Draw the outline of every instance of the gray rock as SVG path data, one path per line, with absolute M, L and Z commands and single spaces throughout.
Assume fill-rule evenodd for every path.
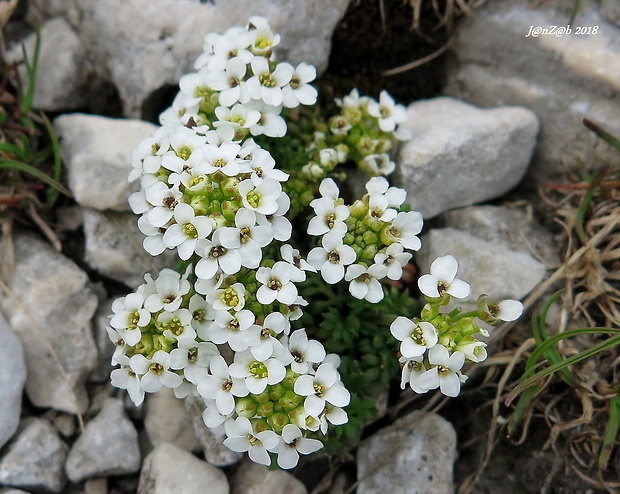
M 620 4 L 615 0 L 601 0 L 601 13 L 607 20 L 616 24 L 620 26 Z
M 187 451 L 199 451 L 199 445 L 194 433 L 191 418 L 186 411 L 183 401 L 175 397 L 173 390 L 168 388 L 164 388 L 156 393 L 150 394 L 145 402 L 145 412 L 144 425 L 151 443 L 155 447 L 167 442 Z
M 69 453 L 66 463 L 66 474 L 72 482 L 77 482 L 91 477 L 128 474 L 137 472 L 140 466 L 140 454 L 138 446 L 138 434 L 133 424 L 124 413 L 122 400 L 114 398 L 107 398 L 99 414 L 86 424 L 84 433 L 77 440 Z
M 67 445 L 60 439 L 55 429 L 48 421 L 34 418 L 29 420 L 24 424 L 23 429 L 9 445 L 6 453 L 0 462 L 0 483 L 26 489 L 61 492 L 66 483 L 66 479 L 63 468 L 68 449 Z
M 501 206 L 483 205 L 485 206 L 472 206 L 445 212 L 437 219 L 442 226 L 463 230 L 481 239 L 494 243 L 506 244 L 509 249 L 531 254 L 550 265 L 557 265 L 559 261 L 556 244 L 552 234 L 538 223 L 532 216 L 531 212 L 509 207 Z
M 456 434 L 451 424 L 438 415 L 416 411 L 396 422 L 386 430 L 373 435 L 358 448 L 357 458 L 358 476 L 357 494 L 381 494 L 388 492 L 395 494 L 453 494 L 452 468 L 456 457 Z
M 448 82 L 443 93 L 461 98 L 482 106 L 515 105 L 526 106 L 536 113 L 541 123 L 541 131 L 533 162 L 528 173 L 532 185 L 536 186 L 559 177 L 568 167 L 578 171 L 587 155 L 588 166 L 613 166 L 617 159 L 617 151 L 599 139 L 582 125 L 582 118 L 589 118 L 616 135 L 620 133 L 620 28 L 604 21 L 593 1 L 583 1 L 570 35 L 558 36 L 552 34 L 526 37 L 531 27 L 567 26 L 570 18 L 573 2 L 552 1 L 545 2 L 535 9 L 524 8 L 521 0 L 507 0 L 500 2 L 488 2 L 460 25 L 453 45 L 455 64 L 449 69 Z M 594 27 L 598 29 L 596 34 L 575 34 L 576 27 Z M 618 7 L 618 1 L 610 0 L 612 4 Z
M 88 479 L 84 484 L 84 494 L 108 494 L 108 485 L 107 478 L 98 478 Z
M 182 492 L 186 494 L 203 494 L 207 488 L 209 494 L 229 494 L 229 486 L 226 476 L 221 470 L 197 458 L 190 453 L 169 443 L 163 443 L 153 450 L 145 459 L 142 468 L 138 490 L 138 494 L 168 494 L 174 492 Z
M 142 244 L 145 237 L 139 230 L 137 226 L 138 216 L 132 213 L 99 212 L 85 207 L 83 213 L 84 220 L 85 246 L 85 259 L 88 265 L 102 274 L 125 284 L 134 289 L 144 283 L 144 274 L 150 272 L 154 274 L 165 267 L 174 267 L 178 258 L 175 250 L 167 250 L 159 256 L 153 257 L 143 249 Z
M 414 137 L 400 148 L 397 161 L 400 165 L 395 179 L 396 183 L 407 190 L 409 203 L 427 219 L 449 209 L 468 205 L 499 197 L 518 184 L 525 172 L 532 154 L 538 129 L 537 120 L 533 113 L 524 108 L 506 107 L 490 109 L 481 109 L 452 98 L 441 97 L 412 103 L 408 108 L 408 120 L 406 124 L 412 131 Z
M 320 0 L 272 0 L 268 1 L 246 0 L 213 3 L 200 1 L 152 0 L 78 0 L 82 13 L 80 29 L 81 36 L 101 75 L 112 82 L 118 88 L 127 116 L 137 117 L 144 108 L 145 100 L 155 91 L 168 85 L 175 85 L 182 75 L 193 70 L 193 63 L 202 51 L 204 36 L 211 32 L 223 33 L 228 27 L 247 24 L 249 16 L 259 13 L 268 19 L 273 30 L 279 33 L 282 39 L 278 59 L 298 63 L 302 61 L 315 65 L 321 70 L 326 68 L 332 32 L 348 5 L 349 0 L 337 0 L 327 3 Z
M 97 307 L 97 298 L 89 288 L 87 275 L 70 260 L 54 250 L 47 244 L 30 235 L 15 235 L 15 267 L 7 283 L 12 295 L 1 300 L 0 304 L 13 330 L 23 344 L 27 369 L 26 392 L 34 405 L 43 408 L 49 407 L 72 413 L 87 409 L 88 400 L 84 384 L 85 378 L 96 363 L 97 352 L 92 335 L 91 319 Z
M 0 410 L 0 449 L 11 438 L 18 428 L 21 410 L 22 395 L 26 379 L 26 367 L 22 345 L 19 339 L 10 328 L 3 314 L 0 311 L 0 340 L 2 344 L 0 348 L 0 401 L 1 405 Z
M 488 241 L 468 232 L 452 228 L 434 229 L 422 237 L 424 247 L 415 257 L 422 273 L 428 273 L 432 262 L 436 257 L 452 254 L 460 263 L 457 277 L 468 282 L 472 287 L 473 304 L 479 294 L 488 294 L 493 300 L 514 299 L 521 299 L 537 286 L 546 276 L 546 267 L 525 250 L 512 250 L 508 244 Z
M 237 469 L 231 481 L 232 491 L 236 494 L 261 494 L 265 493 L 276 494 L 307 494 L 307 490 L 303 483 L 298 480 L 291 474 L 282 470 L 271 470 L 265 466 L 257 464 L 247 458 Z
M 202 415 L 204 408 L 204 404 L 201 398 L 190 395 L 185 400 L 185 406 L 193 427 L 194 434 L 198 441 L 203 452 L 206 461 L 210 464 L 219 467 L 235 465 L 246 455 L 242 453 L 235 452 L 224 446 L 223 442 L 226 437 L 224 432 L 208 428 L 205 424 Z
M 40 50 L 33 104 L 34 108 L 47 111 L 56 111 L 76 109 L 84 106 L 88 102 L 89 94 L 88 88 L 92 85 L 88 80 L 93 74 L 93 68 L 88 59 L 86 51 L 81 41 L 69 23 L 60 17 L 46 21 L 41 27 L 40 34 Z M 31 34 L 23 42 L 29 61 L 33 60 L 37 35 Z M 8 61 L 22 62 L 23 58 L 22 42 L 11 49 L 7 54 Z M 25 66 L 21 64 L 19 72 L 22 81 L 27 81 L 28 77 Z
M 62 115 L 54 120 L 54 127 L 61 140 L 61 154 L 67 169 L 69 187 L 80 205 L 90 207 L 101 211 L 109 209 L 120 211 L 129 211 L 128 198 L 131 192 L 139 189 L 139 180 L 130 185 L 127 178 L 131 168 L 130 158 L 131 152 L 141 140 L 150 135 L 158 128 L 154 125 L 140 120 L 113 119 L 105 117 L 82 114 Z
M 6 488 L 2 488 L 4 489 L 0 489 L 0 494 L 30 494 L 26 491 L 25 491 L 18 489 Z

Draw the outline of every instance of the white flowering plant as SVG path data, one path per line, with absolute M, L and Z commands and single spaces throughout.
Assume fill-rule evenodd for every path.
M 262 464 L 293 468 L 301 456 L 320 450 L 329 438 L 355 438 L 372 415 L 376 399 L 402 366 L 401 382 L 420 394 L 438 388 L 447 396 L 456 396 L 465 377 L 461 370 L 465 362 L 479 362 L 486 357 L 485 344 L 475 337 L 484 333 L 474 318 L 490 323 L 517 318 L 522 308 L 516 301 L 490 302 L 483 295 L 475 312 L 463 314 L 458 308 L 446 313 L 440 311 L 453 298 L 469 297 L 469 284 L 456 278 L 457 262 L 452 256 L 437 259 L 418 284 L 427 301 L 423 308 L 404 288 L 385 285 L 399 283 L 414 252 L 421 248 L 422 215 L 406 206 L 406 191 L 390 185 L 386 177 L 396 166 L 388 153 L 398 140 L 408 139 L 405 110 L 383 91 L 378 101 L 353 91 L 337 103 L 341 113 L 327 118 L 299 107 L 316 104 L 315 69 L 305 62 L 295 67 L 273 57 L 279 37 L 262 17 L 252 17 L 246 27 L 233 27 L 222 35 L 209 34 L 193 73 L 182 77 L 174 104 L 160 116 L 161 128 L 139 144 L 132 155 L 131 181 L 140 180 L 141 188 L 128 199 L 144 236 L 144 249 L 154 257 L 169 249 L 178 252 L 178 269 L 163 269 L 155 279 L 149 273 L 137 291 L 114 301 L 108 332 L 116 347 L 113 357 L 112 385 L 125 389 L 136 405 L 165 386 L 181 399 L 193 394 L 203 400 L 205 426 L 225 432 L 224 445 Z M 363 197 L 349 202 L 335 178 L 343 178 L 336 167 L 352 161 L 370 176 Z

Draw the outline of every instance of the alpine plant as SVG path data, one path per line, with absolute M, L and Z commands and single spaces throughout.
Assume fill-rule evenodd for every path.
M 405 207 L 406 193 L 383 178 L 396 167 L 387 154 L 396 140 L 407 138 L 405 109 L 383 91 L 378 102 L 355 91 L 337 102 L 342 111 L 327 122 L 327 132 L 315 132 L 307 149 L 308 163 L 293 176 L 279 168 L 272 155 L 253 139 L 262 136 L 277 138 L 287 134 L 286 110 L 316 103 L 315 68 L 303 62 L 296 66 L 274 60 L 274 49 L 281 39 L 262 17 L 252 17 L 246 27 L 234 27 L 222 34 L 208 34 L 193 73 L 182 77 L 172 107 L 160 114 L 161 127 L 133 150 L 129 181 L 140 181 L 140 190 L 128 198 L 144 237 L 143 248 L 154 257 L 169 249 L 177 251 L 183 270 L 163 269 L 156 278 L 146 273 L 145 282 L 134 292 L 114 301 L 108 334 L 116 346 L 113 358 L 112 385 L 126 390 L 135 405 L 164 387 L 173 389 L 178 398 L 196 395 L 204 400 L 203 420 L 208 427 L 225 432 L 224 444 L 233 451 L 246 452 L 253 461 L 269 466 L 274 459 L 281 468 L 295 468 L 300 456 L 320 450 L 330 427 L 346 424 L 350 396 L 338 371 L 339 359 L 295 323 L 311 300 L 302 299 L 297 288 L 311 272 L 329 284 L 346 283 L 352 296 L 375 304 L 384 298 L 383 280 L 399 281 L 412 256 L 421 246 L 422 215 Z M 447 396 L 456 396 L 465 377 L 461 372 L 465 362 L 480 362 L 486 357 L 485 344 L 474 337 L 485 332 L 474 321 L 474 316 L 489 323 L 517 318 L 523 309 L 518 301 L 490 302 L 482 295 L 476 314 L 440 313 L 451 297 L 462 299 L 469 296 L 469 284 L 456 278 L 456 259 L 449 257 L 437 259 L 418 284 L 427 301 L 419 319 L 396 318 L 389 330 L 401 343 L 402 384 L 421 394 L 437 387 Z M 337 183 L 326 175 L 337 165 L 352 160 L 372 176 L 366 185 L 367 194 L 348 206 L 341 197 Z M 295 215 L 305 207 L 313 213 L 305 231 L 317 241 L 305 258 L 290 242 Z M 304 191 L 319 189 L 309 201 Z

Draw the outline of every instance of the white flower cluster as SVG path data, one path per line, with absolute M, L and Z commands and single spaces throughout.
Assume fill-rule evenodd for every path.
M 392 280 L 399 280 L 402 276 L 403 268 L 413 256 L 403 249 L 420 250 L 421 243 L 418 237 L 423 225 L 422 215 L 415 211 L 404 212 L 399 210 L 406 198 L 406 190 L 390 186 L 384 177 L 372 177 L 366 184 L 367 195 L 349 207 L 339 196 L 339 188 L 332 179 L 323 179 L 319 189 L 321 196 L 310 203 L 315 213 L 308 225 L 308 234 L 321 237 L 321 245 L 310 251 L 307 258 L 309 263 L 320 272 L 323 280 L 332 285 L 344 279 L 349 283 L 349 291 L 354 297 L 376 303 L 383 299 L 384 293 L 380 280 L 386 277 Z
M 429 320 L 410 319 L 402 316 L 396 318 L 391 325 L 390 330 L 393 336 L 400 341 L 400 362 L 402 366 L 401 385 L 402 390 L 408 385 L 417 393 L 424 393 L 439 388 L 444 395 L 454 397 L 459 394 L 461 384 L 468 378 L 460 371 L 466 361 L 478 363 L 483 361 L 487 358 L 486 344 L 474 338 L 473 334 L 480 333 L 488 337 L 488 333 L 473 323 L 472 317 L 453 320 L 449 314 L 441 314 L 438 310 L 438 305 L 445 305 L 452 297 L 463 300 L 470 296 L 471 288 L 469 284 L 457 278 L 458 262 L 453 256 L 447 255 L 436 259 L 431 265 L 429 274 L 422 275 L 417 282 L 420 290 L 430 302 L 421 313 Z M 513 321 L 521 315 L 523 307 L 519 301 L 506 300 L 500 303 L 485 306 L 484 310 L 474 312 L 472 315 L 491 322 L 491 318 L 507 321 Z M 480 300 L 485 300 L 487 296 L 482 296 Z
M 196 126 L 198 131 L 204 133 L 213 128 L 231 130 L 238 140 L 250 133 L 255 136 L 263 134 L 272 137 L 281 137 L 286 134 L 287 124 L 280 115 L 282 108 L 294 108 L 300 105 L 313 105 L 317 100 L 317 90 L 308 83 L 316 79 L 316 68 L 303 62 L 296 67 L 286 62 L 278 63 L 274 60 L 273 50 L 280 40 L 279 35 L 273 33 L 265 19 L 261 17 L 251 17 L 246 28 L 232 27 L 222 35 L 213 33 L 205 36 L 204 52 L 197 60 L 194 67 L 198 72 L 183 76 L 180 81 L 180 91 L 169 110 L 165 111 L 160 118 L 163 124 L 169 123 Z
M 173 108 L 161 115 L 162 126 L 153 136 L 142 141 L 132 155 L 131 180 L 141 179 L 141 190 L 130 196 L 130 206 L 140 216 L 138 226 L 145 235 L 144 249 L 155 256 L 174 248 L 188 267 L 183 275 L 165 268 L 155 280 L 149 274 L 137 291 L 115 301 L 108 332 L 116 347 L 113 360 L 112 384 L 126 390 L 137 406 L 146 394 L 170 387 L 180 399 L 191 394 L 204 398 L 206 425 L 226 431 L 225 444 L 235 451 L 247 451 L 252 460 L 268 465 L 274 452 L 282 469 L 294 467 L 299 457 L 322 448 L 321 441 L 307 437 L 306 433 L 327 434 L 328 424 L 341 425 L 349 420 L 343 408 L 349 404 L 350 394 L 341 383 L 336 355 L 327 355 L 321 342 L 309 339 L 304 329 L 292 331 L 290 322 L 299 318 L 306 302 L 298 293 L 296 284 L 305 280 L 307 270 L 315 271 L 290 244 L 280 245 L 278 261 L 273 241 L 285 242 L 291 238 L 292 226 L 286 216 L 291 200 L 281 187 L 289 176 L 277 168 L 271 154 L 257 145 L 248 135 L 284 135 L 287 126 L 279 115 L 282 108 L 315 103 L 317 91 L 306 83 L 315 78 L 315 69 L 303 63 L 297 67 L 273 62 L 272 49 L 279 40 L 262 18 L 251 18 L 248 28 L 232 28 L 223 35 L 207 35 L 204 53 L 196 63 L 197 73 L 183 77 Z
M 392 97 L 385 91 L 381 91 L 379 101 L 366 96 L 360 96 L 357 89 L 353 89 L 350 94 L 342 99 L 336 99 L 336 103 L 341 107 L 341 113 L 330 118 L 328 125 L 329 132 L 315 132 L 311 149 L 319 150 L 317 159 L 307 164 L 302 171 L 311 177 L 320 177 L 340 163 L 353 159 L 369 176 L 390 175 L 395 169 L 396 165 L 391 159 L 389 153 L 393 146 L 394 139 L 407 140 L 411 138 L 411 132 L 401 125 L 408 119 L 405 107 L 395 103 Z

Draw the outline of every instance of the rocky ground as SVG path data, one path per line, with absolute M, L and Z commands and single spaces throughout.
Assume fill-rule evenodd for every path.
M 16 227 L 13 232 L 13 268 L 0 304 L 0 487 L 0 492 L 137 493 L 197 492 L 222 493 L 390 492 L 449 493 L 460 487 L 463 492 L 606 492 L 578 475 L 543 444 L 549 434 L 543 420 L 535 420 L 529 436 L 519 447 L 499 436 L 490 464 L 472 485 L 471 478 L 483 456 L 489 431 L 509 415 L 510 409 L 492 410 L 500 372 L 490 367 L 473 375 L 461 396 L 446 405 L 437 396 L 414 400 L 395 391 L 389 396 L 387 417 L 372 426 L 359 447 L 336 470 L 324 455 L 304 462 L 293 473 L 265 469 L 226 449 L 202 422 L 200 405 L 190 399 L 182 401 L 163 391 L 149 397 L 139 409 L 109 383 L 111 346 L 105 329 L 112 300 L 142 284 L 144 274 L 174 263 L 172 256 L 151 257 L 141 249 L 142 237 L 126 200 L 136 185 L 127 183 L 130 150 L 143 138 L 154 132 L 156 115 L 170 103 L 179 77 L 190 70 L 206 33 L 245 23 L 249 12 L 263 14 L 282 37 L 281 59 L 312 63 L 325 73 L 317 85 L 325 98 L 344 94 L 354 86 L 375 97 L 383 86 L 408 108 L 408 125 L 415 137 L 399 149 L 396 183 L 407 189 L 412 208 L 422 212 L 428 222 L 416 262 L 419 272 L 426 272 L 433 258 L 450 253 L 459 259 L 462 275 L 477 293 L 492 293 L 495 297 L 523 299 L 546 279 L 560 261 L 556 233 L 548 226 L 536 189 L 586 168 L 617 167 L 618 153 L 583 126 L 586 117 L 620 136 L 620 10 L 616 1 L 584 2 L 572 26 L 598 27 L 594 35 L 526 37 L 532 26 L 567 26 L 573 2 L 544 2 L 537 8 L 525 8 L 520 0 L 488 1 L 469 16 L 455 19 L 452 28 L 432 31 L 438 20 L 426 1 L 418 31 L 410 31 L 415 12 L 399 0 L 329 1 L 297 0 L 218 2 L 158 0 L 32 0 L 22 4 L 6 31 L 9 58 L 20 58 L 21 48 L 14 43 L 33 23 L 41 22 L 42 53 L 34 107 L 50 114 L 59 137 L 68 186 L 76 199 L 59 207 L 52 227 L 63 244 L 59 253 L 37 231 Z M 448 52 L 421 67 L 387 77 L 381 73 L 439 50 L 451 38 Z M 527 322 L 512 329 L 507 343 L 496 339 L 491 347 L 499 353 L 528 339 Z M 24 41 L 32 49 L 33 35 Z

